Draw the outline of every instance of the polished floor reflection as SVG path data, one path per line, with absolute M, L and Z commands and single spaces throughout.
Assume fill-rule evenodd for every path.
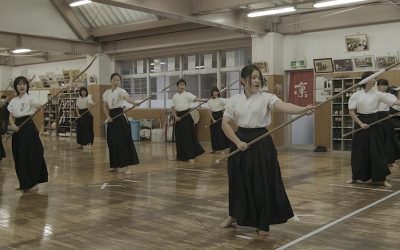
M 45 155 L 49 170 L 49 183 L 40 185 L 37 193 L 23 193 L 17 190 L 18 185 L 10 149 L 11 141 L 5 142 L 7 156 L 0 164 L 0 249 L 275 249 L 281 247 L 291 249 L 400 249 L 400 170 L 393 170 L 390 179 L 393 188 L 389 189 L 369 184 L 347 185 L 346 181 L 350 176 L 350 158 L 348 153 L 315 153 L 310 150 L 280 150 L 279 155 L 285 186 L 294 210 L 297 216 L 285 224 L 271 226 L 270 236 L 265 238 L 258 236 L 253 228 L 237 227 L 222 229 L 217 226 L 227 217 L 227 182 L 226 161 L 218 165 L 211 164 L 221 156 L 217 154 L 204 154 L 196 159 L 196 164 L 172 161 L 175 153 L 174 144 L 142 142 L 136 144 L 141 164 L 133 168 L 133 175 L 108 172 L 108 158 L 105 140 L 97 140 L 91 151 L 81 151 L 70 138 L 44 137 Z M 207 144 L 203 144 L 206 150 L 211 148 Z

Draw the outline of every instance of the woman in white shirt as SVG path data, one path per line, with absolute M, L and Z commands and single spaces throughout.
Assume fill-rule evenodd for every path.
M 14 131 L 12 138 L 12 151 L 15 164 L 16 173 L 20 184 L 20 189 L 28 192 L 38 190 L 38 184 L 43 183 L 48 181 L 48 175 L 47 166 L 44 157 L 44 149 L 36 127 L 31 119 L 25 124 L 22 127 L 18 128 L 22 123 L 35 113 L 36 109 L 40 109 L 41 107 L 37 101 L 33 97 L 29 96 L 29 82 L 25 77 L 21 76 L 14 79 L 14 88 L 17 94 L 17 97 L 13 98 L 8 106 L 10 113 L 9 119 L 11 127 Z
M 358 180 L 365 181 L 371 180 L 376 183 L 380 183 L 386 187 L 391 187 L 386 178 L 390 173 L 386 160 L 384 151 L 383 140 L 381 125 L 377 124 L 370 127 L 367 125 L 379 119 L 377 114 L 381 102 L 383 102 L 389 106 L 399 105 L 400 101 L 392 98 L 385 94 L 373 88 L 375 84 L 376 80 L 372 80 L 362 85 L 362 89 L 354 93 L 350 98 L 348 103 L 349 113 L 355 123 L 354 129 L 362 128 L 364 129 L 353 134 L 351 156 L 352 177 L 347 183 L 356 183 Z M 365 79 L 374 73 L 373 72 L 363 72 L 361 79 Z
M 222 118 L 226 103 L 226 99 L 222 98 L 221 97 L 218 87 L 211 88 L 211 97 L 208 102 L 209 113 L 211 118 L 212 123 L 210 126 L 211 143 L 212 149 L 211 153 L 218 151 L 222 151 L 222 154 L 225 149 L 230 147 L 229 139 L 227 138 L 222 130 Z
M 123 78 L 117 73 L 113 73 L 111 76 L 111 88 L 103 93 L 103 111 L 107 118 L 107 142 L 109 150 L 111 172 L 115 172 L 120 168 L 127 167 L 126 174 L 130 174 L 129 166 L 139 164 L 139 160 L 137 154 L 132 138 L 130 123 L 123 114 L 114 120 L 112 118 L 123 112 L 124 100 L 131 104 L 135 105 L 134 101 L 125 90 L 119 87 Z
M 79 96 L 76 102 L 76 111 L 79 116 L 85 113 L 84 115 L 80 117 L 77 121 L 77 143 L 81 146 L 78 148 L 83 149 L 81 148 L 86 147 L 90 149 L 92 145 L 94 140 L 93 123 L 93 117 L 90 111 L 86 112 L 90 106 L 94 104 L 92 98 L 92 96 L 88 94 L 88 91 L 86 87 L 81 87 L 79 90 Z
M 381 126 L 383 134 L 384 142 L 384 151 L 386 160 L 390 167 L 397 168 L 395 161 L 400 158 L 400 148 L 398 144 L 395 139 L 395 132 L 393 124 L 391 120 L 387 119 L 388 120 L 382 121 L 382 126 Z M 379 79 L 377 82 L 377 86 L 379 91 L 386 94 L 390 98 L 396 101 L 397 97 L 387 92 L 388 88 L 388 81 L 385 79 Z M 378 111 L 378 120 L 382 119 L 388 116 L 390 108 L 387 104 L 381 102 Z
M 177 81 L 178 92 L 172 97 L 172 110 L 176 121 L 175 126 L 175 135 L 177 155 L 177 160 L 188 161 L 193 164 L 194 162 L 194 158 L 200 154 L 204 153 L 204 150 L 197 140 L 196 132 L 194 126 L 194 122 L 190 114 L 183 117 L 190 109 L 190 104 L 193 102 L 204 102 L 205 100 L 198 98 L 189 92 L 185 92 L 186 82 L 183 78 Z
M 276 95 L 262 92 L 261 88 L 263 79 L 259 68 L 255 65 L 248 65 L 241 70 L 241 83 L 244 87 L 244 92 L 230 98 L 226 104 L 222 124 L 222 128 L 227 137 L 233 142 L 232 151 L 238 148 L 242 151 L 228 158 L 229 196 L 229 217 L 220 225 L 227 228 L 236 221 L 238 225 L 256 227 L 258 235 L 268 236 L 269 225 L 284 223 L 290 218 L 294 216 L 290 203 L 283 184 L 276 150 L 271 135 L 264 138 L 248 148 L 247 143 L 268 132 L 266 128 L 271 122 L 269 114 L 272 110 L 293 114 L 299 114 L 305 112 L 310 115 L 314 110 L 313 106 L 302 107 L 281 101 Z M 233 128 L 234 124 L 239 127 L 236 134 Z

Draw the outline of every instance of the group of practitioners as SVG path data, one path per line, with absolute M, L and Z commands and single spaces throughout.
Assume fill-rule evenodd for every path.
M 267 136 L 248 147 L 248 143 L 268 132 L 267 128 L 271 123 L 271 112 L 279 112 L 291 114 L 311 114 L 316 110 L 312 104 L 304 107 L 285 102 L 275 95 L 261 90 L 265 83 L 260 70 L 256 65 L 249 64 L 241 70 L 240 83 L 245 91 L 226 99 L 221 97 L 220 90 L 216 87 L 211 89 L 210 97 L 204 100 L 184 90 L 187 82 L 182 78 L 176 83 L 178 91 L 172 98 L 172 110 L 175 120 L 176 160 L 193 162 L 196 157 L 205 152 L 197 139 L 194 123 L 190 113 L 193 102 L 207 103 L 210 113 L 211 153 L 222 152 L 229 147 L 231 151 L 239 149 L 238 153 L 229 157 L 227 166 L 229 189 L 229 217 L 219 226 L 228 227 L 234 223 L 238 225 L 254 227 L 259 235 L 268 236 L 270 225 L 284 223 L 295 215 L 284 187 L 275 146 L 271 136 Z M 374 88 L 375 79 L 366 83 L 350 97 L 348 105 L 350 115 L 354 121 L 355 127 L 364 129 L 354 134 L 351 155 L 352 177 L 350 183 L 371 181 L 391 188 L 386 178 L 390 173 L 389 167 L 396 167 L 395 160 L 400 159 L 400 150 L 398 144 L 394 139 L 394 128 L 389 120 L 372 126 L 367 125 L 387 116 L 390 110 L 400 104 L 395 92 L 387 93 L 388 82 L 382 78 L 378 82 L 378 89 Z M 29 81 L 23 76 L 15 78 L 14 86 L 17 96 L 12 99 L 7 108 L 10 113 L 9 121 L 12 129 L 12 150 L 16 172 L 20 185 L 20 189 L 28 192 L 38 190 L 38 184 L 49 181 L 43 147 L 38 131 L 30 117 L 38 109 L 43 108 L 36 99 L 29 95 Z M 129 167 L 139 164 L 139 158 L 132 139 L 130 126 L 123 109 L 127 102 L 135 106 L 140 105 L 121 87 L 122 77 L 117 72 L 111 75 L 111 88 L 104 92 L 102 102 L 107 124 L 107 143 L 109 151 L 110 171 L 114 172 L 124 168 L 127 174 L 132 173 Z M 81 87 L 77 104 L 77 141 L 80 146 L 90 148 L 93 143 L 93 117 L 88 110 L 94 103 L 86 88 Z M 373 72 L 364 72 L 362 79 L 370 76 Z M 0 157 L 5 152 L 2 143 L 0 149 Z

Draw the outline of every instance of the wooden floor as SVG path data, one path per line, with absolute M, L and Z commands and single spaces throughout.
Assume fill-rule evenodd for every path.
M 286 190 L 297 217 L 284 224 L 271 226 L 270 236 L 266 238 L 259 237 L 252 228 L 236 227 L 222 229 L 217 226 L 228 216 L 226 161 L 219 165 L 211 165 L 220 155 L 204 154 L 197 158 L 197 164 L 193 165 L 183 162 L 170 161 L 174 156 L 175 144 L 141 142 L 136 144 L 141 164 L 135 167 L 133 175 L 127 176 L 122 172 L 116 173 L 107 172 L 109 166 L 105 140 L 97 140 L 91 153 L 76 149 L 76 144 L 69 138 L 44 137 L 45 155 L 49 171 L 49 183 L 40 185 L 39 192 L 26 194 L 16 190 L 18 183 L 15 173 L 9 141 L 5 143 L 7 157 L 0 164 L 0 249 L 197 249 L 388 249 L 400 249 L 400 170 L 394 170 L 390 178 L 394 188 L 390 189 L 366 184 L 350 185 L 345 184 L 350 175 L 349 153 L 315 153 L 310 150 L 292 150 L 278 151 Z M 208 151 L 209 145 L 204 145 Z

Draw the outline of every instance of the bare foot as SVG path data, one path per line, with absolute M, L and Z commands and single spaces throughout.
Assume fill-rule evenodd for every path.
M 347 181 L 347 184 L 352 184 L 357 183 L 357 180 L 355 180 L 351 179 Z
M 392 163 L 391 166 L 393 169 L 398 169 L 399 167 L 396 163 Z
M 224 222 L 220 224 L 220 227 L 225 228 L 229 227 L 238 220 L 235 220 L 237 219 L 230 216 L 224 221 Z
M 118 169 L 116 168 L 111 168 L 111 169 L 107 171 L 109 172 L 118 172 Z
M 381 184 L 387 188 L 391 188 L 393 186 L 386 180 Z
M 225 153 L 225 151 L 223 149 L 221 152 L 221 155 L 224 155 Z
M 264 236 L 265 237 L 269 235 L 269 232 L 267 231 L 265 231 L 257 229 L 257 234 L 261 236 Z
M 194 159 L 190 159 L 189 162 L 189 164 L 195 164 L 195 163 Z
M 208 153 L 211 154 L 216 153 L 214 152 L 216 151 L 212 150 Z
M 23 191 L 27 192 L 33 192 L 38 190 L 38 185 L 36 185 L 32 187 L 29 189 Z

